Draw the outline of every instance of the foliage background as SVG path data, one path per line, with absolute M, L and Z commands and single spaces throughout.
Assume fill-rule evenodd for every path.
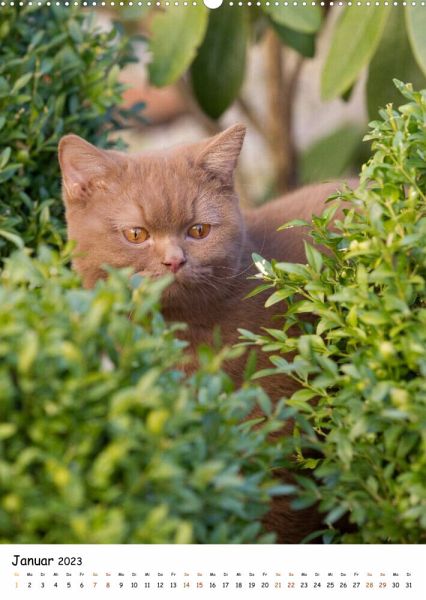
M 260 6 L 242 6 L 225 4 L 211 12 L 202 5 L 186 11 L 178 7 L 144 9 L 142 13 L 125 8 L 119 14 L 130 31 L 139 30 L 146 36 L 149 53 L 148 84 L 144 89 L 150 93 L 158 86 L 164 91 L 174 89 L 181 100 L 180 111 L 189 115 L 186 125 L 193 121 L 199 126 L 199 135 L 210 134 L 239 119 L 250 127 L 246 143 L 247 163 L 243 158 L 239 181 L 244 200 L 248 203 L 264 201 L 300 183 L 356 173 L 368 155 L 360 141 L 368 120 L 377 117 L 379 107 L 399 99 L 391 79 L 395 77 L 411 82 L 418 88 L 425 87 L 426 47 L 424 39 L 425 12 L 421 6 L 324 6 L 276 6 L 262 2 Z M 251 166 L 257 157 L 256 176 L 250 177 Z M 174 132 L 173 121 L 166 128 Z M 264 167 L 259 153 L 266 156 Z M 162 102 L 159 93 L 152 98 Z M 260 176 L 262 185 L 255 185 Z

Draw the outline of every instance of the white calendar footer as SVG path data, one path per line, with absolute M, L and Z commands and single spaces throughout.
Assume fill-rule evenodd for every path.
M 426 598 L 426 547 L 411 545 L 205 545 L 2 545 L 0 549 L 0 597 L 9 600 L 24 598 L 37 600 L 61 597 L 65 599 L 94 598 L 163 600 L 162 599 L 242 599 L 248 597 L 258 600 L 267 599 L 320 600 L 333 598 L 370 600 L 393 598 L 421 600 Z

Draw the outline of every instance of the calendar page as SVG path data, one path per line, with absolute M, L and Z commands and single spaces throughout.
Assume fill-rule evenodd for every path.
M 178 549 L 174 546 L 129 546 L 15 545 L 1 550 L 2 579 L 0 589 L 6 598 L 55 598 L 59 596 L 76 599 L 81 597 L 148 598 L 262 598 L 328 598 L 423 598 L 426 591 L 423 569 L 425 554 L 423 549 L 413 546 L 355 546 L 343 548 L 328 546 L 318 552 L 316 547 L 262 546 L 183 546 Z
M 0 596 L 3 600 L 56 598 L 193 599 L 426 599 L 426 1 L 372 0 L 0 0 Z

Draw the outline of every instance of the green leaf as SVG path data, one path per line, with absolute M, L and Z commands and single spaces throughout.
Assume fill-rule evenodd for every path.
M 0 183 L 3 183 L 12 178 L 13 176 L 16 172 L 21 166 L 20 164 L 9 164 L 9 166 L 5 169 L 0 172 Z
M 0 236 L 4 238 L 13 243 L 16 247 L 21 248 L 25 247 L 24 246 L 23 240 L 17 235 L 11 232 L 1 229 L 0 232 Z
M 252 253 L 252 259 L 254 264 L 258 270 L 261 274 L 267 276 L 271 276 L 274 274 L 271 266 L 270 262 L 265 259 L 256 253 Z
M 262 284 L 258 286 L 252 290 L 246 295 L 244 299 L 248 299 L 255 296 L 264 291 L 271 288 L 273 284 L 267 283 L 269 284 Z
M 32 72 L 23 75 L 16 80 L 13 86 L 11 93 L 12 95 L 15 94 L 27 84 L 33 76 Z
M 249 16 L 247 11 L 237 7 L 223 6 L 211 12 L 206 36 L 191 69 L 192 86 L 196 99 L 204 111 L 211 117 L 216 119 L 232 104 L 239 92 L 244 79 L 246 55 L 249 32 Z
M 45 34 L 45 31 L 38 31 L 33 37 L 28 48 L 29 50 L 33 50 L 42 40 Z
M 279 290 L 275 292 L 266 300 L 264 307 L 267 308 L 279 302 L 284 300 L 294 293 L 293 290 Z
M 0 76 L 0 97 L 2 97 L 8 94 L 10 89 L 10 87 L 8 82 L 5 77 Z
M 292 370 L 292 364 L 283 358 L 279 356 L 272 356 L 271 355 L 270 360 L 273 365 L 279 369 L 284 372 L 291 372 Z
M 275 268 L 280 271 L 299 276 L 305 278 L 309 278 L 309 273 L 305 266 L 300 264 L 294 263 L 283 262 L 275 263 Z
M 297 500 L 293 501 L 291 504 L 291 508 L 292 508 L 297 511 L 297 510 L 301 510 L 309 507 L 313 505 L 317 502 L 316 498 L 312 496 L 307 496 L 305 497 L 301 497 Z
M 29 330 L 24 333 L 22 340 L 22 346 L 18 354 L 17 366 L 20 373 L 27 373 L 31 368 L 35 360 L 36 360 L 39 347 L 39 343 L 37 335 L 34 331 Z
M 306 256 L 308 263 L 316 273 L 320 273 L 323 263 L 323 258 L 321 253 L 315 248 L 309 244 L 304 240 L 304 245 Z
M 301 219 L 294 219 L 284 224 L 277 229 L 277 231 L 280 231 L 288 229 L 295 227 L 304 226 L 309 226 L 310 224 L 309 222 Z
M 306 402 L 318 395 L 316 392 L 310 389 L 303 389 L 295 391 L 291 397 L 291 401 L 302 402 Z
M 354 91 L 355 86 L 354 84 L 348 88 L 345 92 L 341 94 L 341 99 L 345 102 L 349 102 L 352 96 L 353 91 Z
M 403 99 L 393 83 L 393 78 L 402 79 L 411 83 L 418 88 L 426 87 L 426 77 L 419 68 L 413 56 L 404 23 L 404 8 L 400 6 L 392 8 L 382 39 L 370 65 L 367 86 L 367 100 L 369 119 L 377 118 L 378 109 L 391 102 L 396 107 L 404 103 Z
M 420 67 L 424 74 L 426 74 L 426 38 L 425 34 L 426 28 L 426 12 L 423 7 L 407 5 L 405 8 L 405 15 L 408 35 L 412 51 L 419 67 Z M 404 77 L 405 80 L 411 80 L 407 77 Z
M 5 167 L 9 160 L 11 153 L 11 148 L 12 147 L 8 146 L 0 153 L 0 169 L 2 169 Z
M 244 339 L 246 338 L 256 342 L 258 339 L 258 334 L 256 334 L 248 330 L 242 328 L 238 328 L 238 331 Z
M 118 65 L 114 65 L 109 72 L 107 78 L 107 84 L 111 86 L 113 86 L 117 81 L 119 77 L 120 72 L 120 68 Z
M 69 22 L 68 27 L 69 32 L 72 39 L 76 44 L 79 44 L 83 42 L 84 36 L 83 38 L 83 33 L 81 28 L 77 23 L 77 22 L 73 20 Z
M 297 491 L 297 487 L 295 485 L 289 484 L 280 484 L 275 486 L 268 489 L 268 494 L 272 496 L 286 495 L 293 494 Z
M 258 371 L 252 376 L 252 380 L 256 380 L 265 377 L 276 374 L 276 370 L 271 368 L 269 369 L 263 369 L 259 371 Z M 262 422 L 263 418 L 256 421 L 258 422 Z M 258 423 L 253 423 L 256 424 Z
M 343 175 L 359 152 L 362 142 L 362 130 L 358 127 L 354 125 L 344 125 L 312 144 L 303 154 L 301 158 L 300 171 L 301 179 L 303 183 L 307 183 L 321 181 L 328 179 L 338 178 Z
M 262 391 L 264 390 L 260 390 L 257 396 L 256 400 L 258 405 L 261 410 L 265 415 L 270 416 L 272 411 L 272 404 L 270 399 L 267 394 Z
M 331 524 L 335 523 L 338 520 L 346 513 L 348 512 L 348 511 L 347 507 L 343 506 L 337 506 L 331 511 L 330 511 L 325 519 L 326 523 Z
M 322 17 L 320 6 L 313 6 L 309 5 L 305 6 L 286 6 L 282 5 L 273 7 L 272 2 L 270 6 L 262 5 L 262 10 L 269 15 L 274 22 L 280 25 L 283 25 L 298 32 L 311 33 L 318 31 L 321 25 Z
M 13 423 L 0 423 L 0 440 L 3 440 L 9 438 L 14 435 L 17 429 L 17 426 Z
M 330 100 L 342 94 L 354 83 L 363 67 L 367 65 L 378 45 L 388 16 L 390 12 L 387 6 L 372 6 L 367 10 L 360 10 L 355 6 L 347 7 L 335 27 L 329 51 L 322 74 L 321 83 L 321 95 L 324 100 Z
M 341 434 L 336 435 L 337 441 L 336 447 L 337 453 L 340 459 L 344 465 L 349 465 L 352 459 L 353 455 L 353 449 L 352 445 L 350 441 L 343 433 Z
M 271 23 L 281 41 L 287 46 L 291 47 L 304 57 L 311 58 L 315 55 L 315 35 L 294 30 L 289 28 L 284 25 L 279 24 L 271 20 Z
M 181 7 L 170 6 L 162 12 L 155 15 L 152 21 L 151 30 L 150 49 L 154 58 L 149 65 L 150 82 L 157 86 L 164 86 L 175 82 L 186 70 L 194 59 L 197 49 L 203 40 L 206 29 L 208 17 L 208 12 L 206 7 L 199 2 L 198 5 L 188 10 L 182 10 Z

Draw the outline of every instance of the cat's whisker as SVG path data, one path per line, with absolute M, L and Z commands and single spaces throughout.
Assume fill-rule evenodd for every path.
M 251 269 L 252 269 L 253 265 L 254 264 L 249 264 L 247 267 L 242 270 L 237 272 L 230 276 L 221 277 L 217 276 L 216 277 L 221 280 L 226 279 L 226 280 L 238 278 L 239 277 Z M 230 267 L 222 266 L 219 267 L 220 270 L 224 269 L 235 270 Z
M 220 291 L 220 287 L 209 276 L 205 276 L 201 275 L 200 277 L 197 277 L 197 284 L 202 284 L 206 286 L 210 287 L 216 290 Z M 197 288 L 197 292 L 198 291 L 202 293 L 204 291 L 203 288 Z

